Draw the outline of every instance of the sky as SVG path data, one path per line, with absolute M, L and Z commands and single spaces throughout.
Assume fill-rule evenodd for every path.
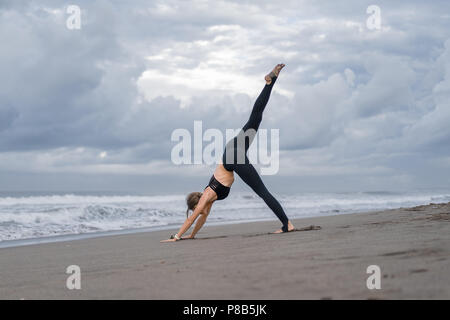
M 443 1 L 235 1 L 22 1 L 0 0 L 0 190 L 113 191 L 155 193 L 185 193 L 204 188 L 214 169 L 211 165 L 175 165 L 171 159 L 172 133 L 177 127 L 193 131 L 194 121 L 202 121 L 204 129 L 240 128 L 246 121 L 255 100 L 264 85 L 264 77 L 278 62 L 287 64 L 275 85 L 261 125 L 264 129 L 279 129 L 279 169 L 276 175 L 262 177 L 270 189 L 279 192 L 394 191 L 450 187 L 450 1 Z M 80 29 L 67 27 L 71 13 L 66 11 L 71 4 L 80 7 Z M 367 10 L 370 5 L 378 6 L 380 19 L 376 29 L 370 22 L 374 12 Z M 236 181 L 237 190 L 247 190 L 242 181 Z

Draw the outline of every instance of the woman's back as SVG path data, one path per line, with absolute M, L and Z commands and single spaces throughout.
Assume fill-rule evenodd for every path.
M 223 164 L 218 164 L 214 173 L 214 177 L 217 178 L 215 179 L 225 186 L 229 187 L 233 184 L 234 180 L 234 175 L 232 171 L 229 171 L 224 168 Z

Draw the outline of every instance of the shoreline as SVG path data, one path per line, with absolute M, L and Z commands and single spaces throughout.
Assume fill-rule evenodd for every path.
M 57 194 L 43 193 L 36 197 L 27 191 L 20 197 L 12 191 L 10 197 L 0 198 L 0 212 L 6 213 L 0 223 L 0 248 L 93 238 L 103 236 L 176 229 L 181 225 L 184 219 L 179 213 L 185 208 L 174 206 L 162 195 L 148 195 L 142 196 L 130 193 L 108 195 L 103 192 L 82 195 L 74 193 L 61 192 Z M 305 192 L 295 193 L 292 198 L 282 194 L 280 196 L 287 211 L 289 218 L 293 220 L 306 218 L 370 212 L 435 203 L 450 202 L 450 190 L 437 189 L 425 191 L 411 190 L 402 192 L 382 191 L 340 192 L 326 193 Z M 223 225 L 239 223 L 263 221 L 278 221 L 268 208 L 260 211 L 260 201 L 251 193 L 240 193 L 234 195 L 236 203 L 221 203 L 214 210 L 213 216 L 208 219 L 207 225 Z M 169 198 L 181 196 L 172 194 Z M 167 208 L 171 214 L 164 213 Z M 148 215 L 148 210 L 155 212 Z
M 58 242 L 75 241 L 79 240 L 120 235 L 142 233 L 161 231 L 177 231 L 182 224 L 181 222 L 177 224 L 159 226 L 145 227 L 130 229 L 111 230 L 107 231 L 94 232 L 74 234 L 64 234 L 52 236 L 46 236 L 30 238 L 7 240 L 0 241 L 0 248 L 8 248 L 24 246 Z M 207 226 L 225 226 L 244 223 L 275 222 L 279 221 L 276 217 L 268 219 L 258 219 L 238 220 L 234 220 L 218 222 L 207 222 Z M 355 214 L 364 214 L 377 211 L 378 210 L 369 210 L 371 211 L 355 212 L 342 212 L 317 216 L 310 216 L 292 219 L 292 221 L 314 218 Z M 394 209 L 385 209 L 388 210 L 396 210 Z
M 71 234 L 62 234 L 51 236 L 45 236 L 29 238 L 6 240 L 0 241 L 0 249 L 42 244 L 62 242 L 73 241 L 103 237 L 131 234 L 144 233 L 160 231 L 177 231 L 183 222 L 175 224 L 158 226 L 143 227 L 131 229 L 124 229 L 103 231 Z M 312 216 L 307 216 L 299 218 L 294 218 L 290 221 L 301 221 L 304 219 L 320 218 L 333 216 L 356 215 L 364 214 L 381 211 L 395 210 L 405 208 L 403 207 L 398 207 L 400 208 L 376 210 L 377 209 L 355 212 L 342 212 L 338 211 L 328 212 L 324 215 Z M 279 222 L 278 218 L 274 217 L 273 218 L 257 219 L 234 220 L 217 222 L 207 222 L 207 226 L 224 226 L 247 223 L 270 222 Z
M 297 219 L 293 220 L 295 227 L 321 226 L 320 230 L 301 231 L 278 235 L 267 234 L 279 228 L 279 221 L 249 222 L 214 226 L 206 224 L 195 239 L 163 244 L 158 241 L 168 237 L 168 230 L 111 235 L 66 241 L 0 248 L 0 299 L 450 299 L 450 202 L 405 208 Z M 81 270 L 81 290 L 66 289 L 66 268 L 71 265 L 78 265 Z M 369 265 L 378 265 L 381 270 L 381 290 L 369 290 L 366 285 Z

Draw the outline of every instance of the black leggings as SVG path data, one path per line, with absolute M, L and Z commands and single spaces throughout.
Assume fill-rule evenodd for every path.
M 245 183 L 250 186 L 253 191 L 264 200 L 264 201 L 280 220 L 283 225 L 282 230 L 287 232 L 288 223 L 288 219 L 282 207 L 275 197 L 267 190 L 258 173 L 247 157 L 247 152 L 254 138 L 262 120 L 262 115 L 269 99 L 272 88 L 277 79 L 275 76 L 270 85 L 266 84 L 257 99 L 255 103 L 248 121 L 241 130 L 238 135 L 228 142 L 225 148 L 222 160 L 224 166 L 226 170 L 236 172 Z

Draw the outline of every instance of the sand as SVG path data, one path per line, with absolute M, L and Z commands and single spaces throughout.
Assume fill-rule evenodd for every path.
M 277 221 L 214 226 L 205 225 L 195 240 L 185 240 L 174 243 L 160 243 L 171 231 L 157 231 L 24 246 L 0 249 L 0 299 L 7 299 L 450 299 L 450 203 L 374 212 L 302 219 L 293 221 L 296 227 L 321 226 L 319 230 L 300 231 L 278 235 L 267 234 L 280 226 Z M 81 270 L 81 290 L 69 290 L 66 286 L 66 267 L 77 264 Z M 368 289 L 366 283 L 369 276 L 366 272 L 369 265 L 376 265 L 380 267 L 381 289 Z

